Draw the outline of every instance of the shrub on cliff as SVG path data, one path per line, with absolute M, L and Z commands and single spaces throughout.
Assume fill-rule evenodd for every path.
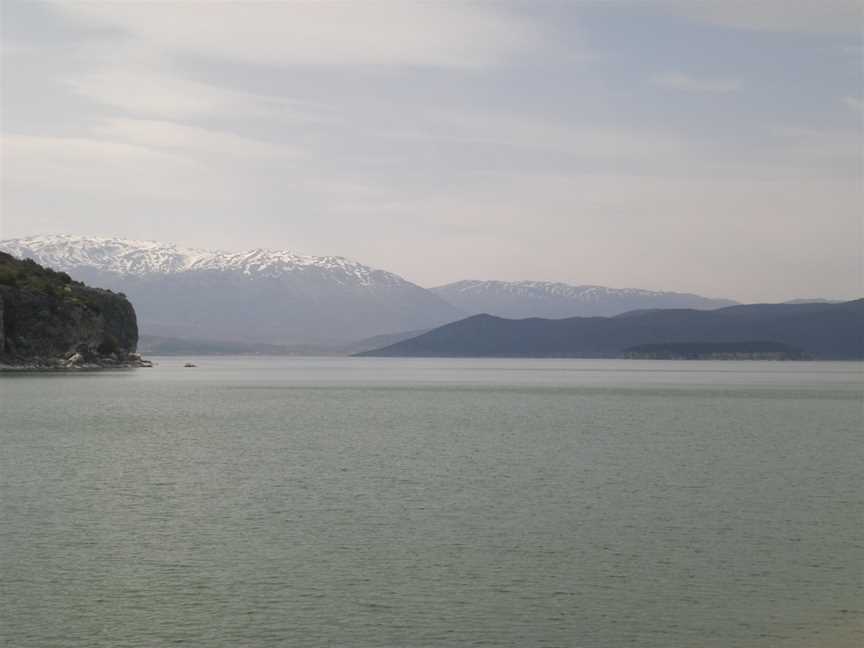
M 89 287 L 72 279 L 68 274 L 43 267 L 31 260 L 20 260 L 0 251 L 0 361 L 8 363 L 65 358 L 71 353 L 83 354 L 84 358 L 119 357 L 135 351 L 138 337 L 137 324 L 134 308 L 126 298 L 105 290 Z
M 8 254 L 0 252 L 0 284 L 59 297 L 63 295 L 66 287 L 75 285 L 84 286 L 78 282 L 74 282 L 66 272 L 59 272 L 49 268 L 41 266 L 31 259 L 20 260 Z

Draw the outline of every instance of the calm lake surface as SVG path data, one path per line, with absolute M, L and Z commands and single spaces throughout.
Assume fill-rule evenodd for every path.
M 864 644 L 864 513 L 862 364 L 826 363 L 298 358 L 196 358 L 194 370 L 181 367 L 188 358 L 156 358 L 154 369 L 70 374 L 0 376 L 0 645 L 14 647 L 304 646 L 389 647 L 488 646 L 525 647 L 850 647 Z

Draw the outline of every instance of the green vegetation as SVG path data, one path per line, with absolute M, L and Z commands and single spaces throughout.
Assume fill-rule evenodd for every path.
M 68 274 L 43 267 L 32 260 L 20 260 L 0 251 L 0 362 L 13 365 L 28 364 L 51 367 L 67 367 L 73 357 L 75 363 L 108 363 L 113 366 L 127 361 L 128 354 L 134 352 L 138 337 L 136 316 L 132 305 L 125 297 L 72 280 Z
M 0 252 L 0 284 L 55 295 L 63 293 L 65 288 L 71 285 L 83 285 L 78 282 L 74 282 L 67 273 L 57 271 L 41 266 L 31 259 L 19 260 L 5 253 Z
M 83 305 L 97 312 L 101 309 L 92 292 L 87 290 L 83 283 L 75 281 L 66 273 L 41 266 L 31 259 L 20 260 L 8 254 L 0 252 L 0 286 L 6 286 L 50 296 L 68 302 Z

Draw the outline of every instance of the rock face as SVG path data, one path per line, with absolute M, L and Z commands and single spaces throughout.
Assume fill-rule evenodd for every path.
M 0 363 L 9 366 L 55 367 L 102 366 L 140 366 L 146 363 L 135 353 L 138 339 L 137 321 L 133 306 L 123 295 L 88 287 L 71 279 L 68 275 L 45 268 L 31 261 L 23 261 L 0 252 Z

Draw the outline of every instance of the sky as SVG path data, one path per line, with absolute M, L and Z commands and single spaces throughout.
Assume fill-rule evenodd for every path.
M 283 248 L 307 254 L 346 256 L 430 287 L 462 279 L 537 280 L 692 292 L 747 301 L 772 301 L 804 297 L 852 298 L 864 296 L 862 266 L 864 203 L 864 2 L 860 0 L 607 0 L 280 2 L 46 2 L 3 0 L 0 6 L 2 65 L 0 80 L 0 238 L 60 233 L 156 240 L 194 247 L 222 249 Z

